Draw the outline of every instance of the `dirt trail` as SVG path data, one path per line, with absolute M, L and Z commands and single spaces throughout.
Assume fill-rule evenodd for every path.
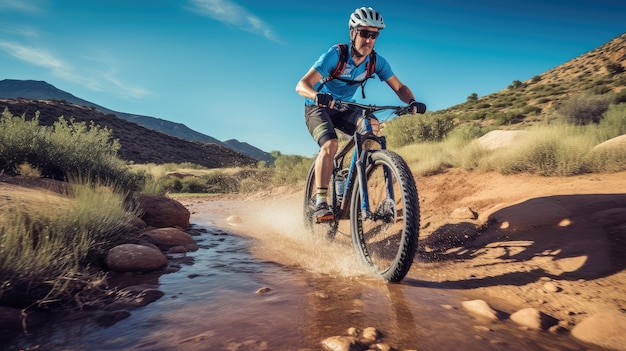
M 622 311 L 626 302 L 626 172 L 565 177 L 543 177 L 531 175 L 504 175 L 496 173 L 468 172 L 457 168 L 435 176 L 416 177 L 421 207 L 421 222 L 420 245 L 416 262 L 403 283 L 407 284 L 460 290 L 468 296 L 474 296 L 515 309 L 533 307 L 573 326 L 591 314 L 604 311 Z M 230 225 L 227 220 L 239 222 L 237 232 L 252 236 L 262 225 L 299 227 L 297 219 L 290 223 L 271 223 L 274 211 L 291 211 L 296 218 L 299 214 L 302 192 L 293 188 L 283 188 L 249 196 L 226 196 L 219 200 L 233 200 L 232 206 L 227 205 L 221 210 L 224 221 L 218 225 Z M 454 218 L 456 209 L 464 209 L 466 213 L 473 213 L 475 218 Z M 323 259 L 311 258 L 311 266 L 323 263 Z M 181 199 L 193 209 L 193 198 Z M 271 248 L 266 248 L 267 255 L 271 257 Z

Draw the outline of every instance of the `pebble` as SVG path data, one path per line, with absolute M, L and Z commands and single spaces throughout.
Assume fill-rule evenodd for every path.
M 546 292 L 554 293 L 558 292 L 562 290 L 556 283 L 550 281 L 545 283 L 544 282 L 543 289 Z
M 482 300 L 473 300 L 471 301 L 463 301 L 462 306 L 469 312 L 478 317 L 494 321 L 499 319 L 498 312 L 493 309 L 489 304 Z

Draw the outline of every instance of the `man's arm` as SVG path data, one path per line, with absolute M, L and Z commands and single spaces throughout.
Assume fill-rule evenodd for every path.
M 412 91 L 398 79 L 395 74 L 386 80 L 386 82 L 390 87 L 397 95 L 402 102 L 409 104 L 411 100 L 415 100 Z
M 303 97 L 315 100 L 317 92 L 314 88 L 315 83 L 321 80 L 322 78 L 321 74 L 312 67 L 299 81 L 296 86 L 296 92 Z

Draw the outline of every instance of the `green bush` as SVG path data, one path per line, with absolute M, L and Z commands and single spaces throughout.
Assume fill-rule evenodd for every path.
M 477 123 L 469 122 L 468 123 L 464 123 L 457 126 L 451 130 L 447 137 L 449 139 L 457 139 L 468 142 L 472 140 L 480 137 L 488 132 L 488 130 L 486 130 Z
M 454 127 L 452 116 L 435 114 L 429 114 L 422 116 L 406 115 L 397 118 L 387 123 L 382 131 L 387 138 L 388 142 L 391 147 L 399 147 L 420 142 L 435 142 L 443 140 Z
M 610 97 L 597 95 L 575 95 L 566 100 L 557 107 L 557 112 L 564 117 L 571 123 L 577 125 L 585 125 L 598 122 L 603 114 L 607 109 L 611 100 Z
M 116 156 L 121 144 L 116 140 L 112 139 L 112 130 L 98 126 L 93 123 L 89 125 L 83 122 L 79 123 L 59 117 L 59 120 L 49 127 L 38 125 L 38 112 L 33 119 L 27 121 L 24 116 L 18 118 L 5 109 L 0 120 L 0 166 L 3 171 L 9 174 L 17 175 L 19 165 L 27 163 L 41 172 L 42 176 L 62 180 L 66 180 L 73 177 L 78 177 L 115 184 L 125 189 L 137 189 L 140 180 L 128 170 L 123 161 Z
M 298 155 L 284 155 L 278 154 L 274 162 L 272 181 L 274 185 L 280 185 L 295 184 L 306 179 L 309 168 L 313 160 L 310 158 Z

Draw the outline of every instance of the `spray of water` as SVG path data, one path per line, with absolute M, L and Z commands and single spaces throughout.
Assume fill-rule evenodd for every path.
M 346 277 L 368 276 L 373 277 L 371 273 L 357 255 L 352 246 L 348 231 L 341 228 L 348 227 L 347 222 L 340 226 L 340 231 L 336 239 L 331 241 L 325 238 L 314 237 L 311 232 L 304 227 L 302 215 L 302 200 L 295 196 L 286 196 L 280 199 L 221 202 L 219 211 L 212 211 L 214 221 L 217 226 L 228 232 L 254 239 L 251 245 L 251 252 L 260 259 L 275 262 L 284 266 L 305 270 L 310 273 Z

